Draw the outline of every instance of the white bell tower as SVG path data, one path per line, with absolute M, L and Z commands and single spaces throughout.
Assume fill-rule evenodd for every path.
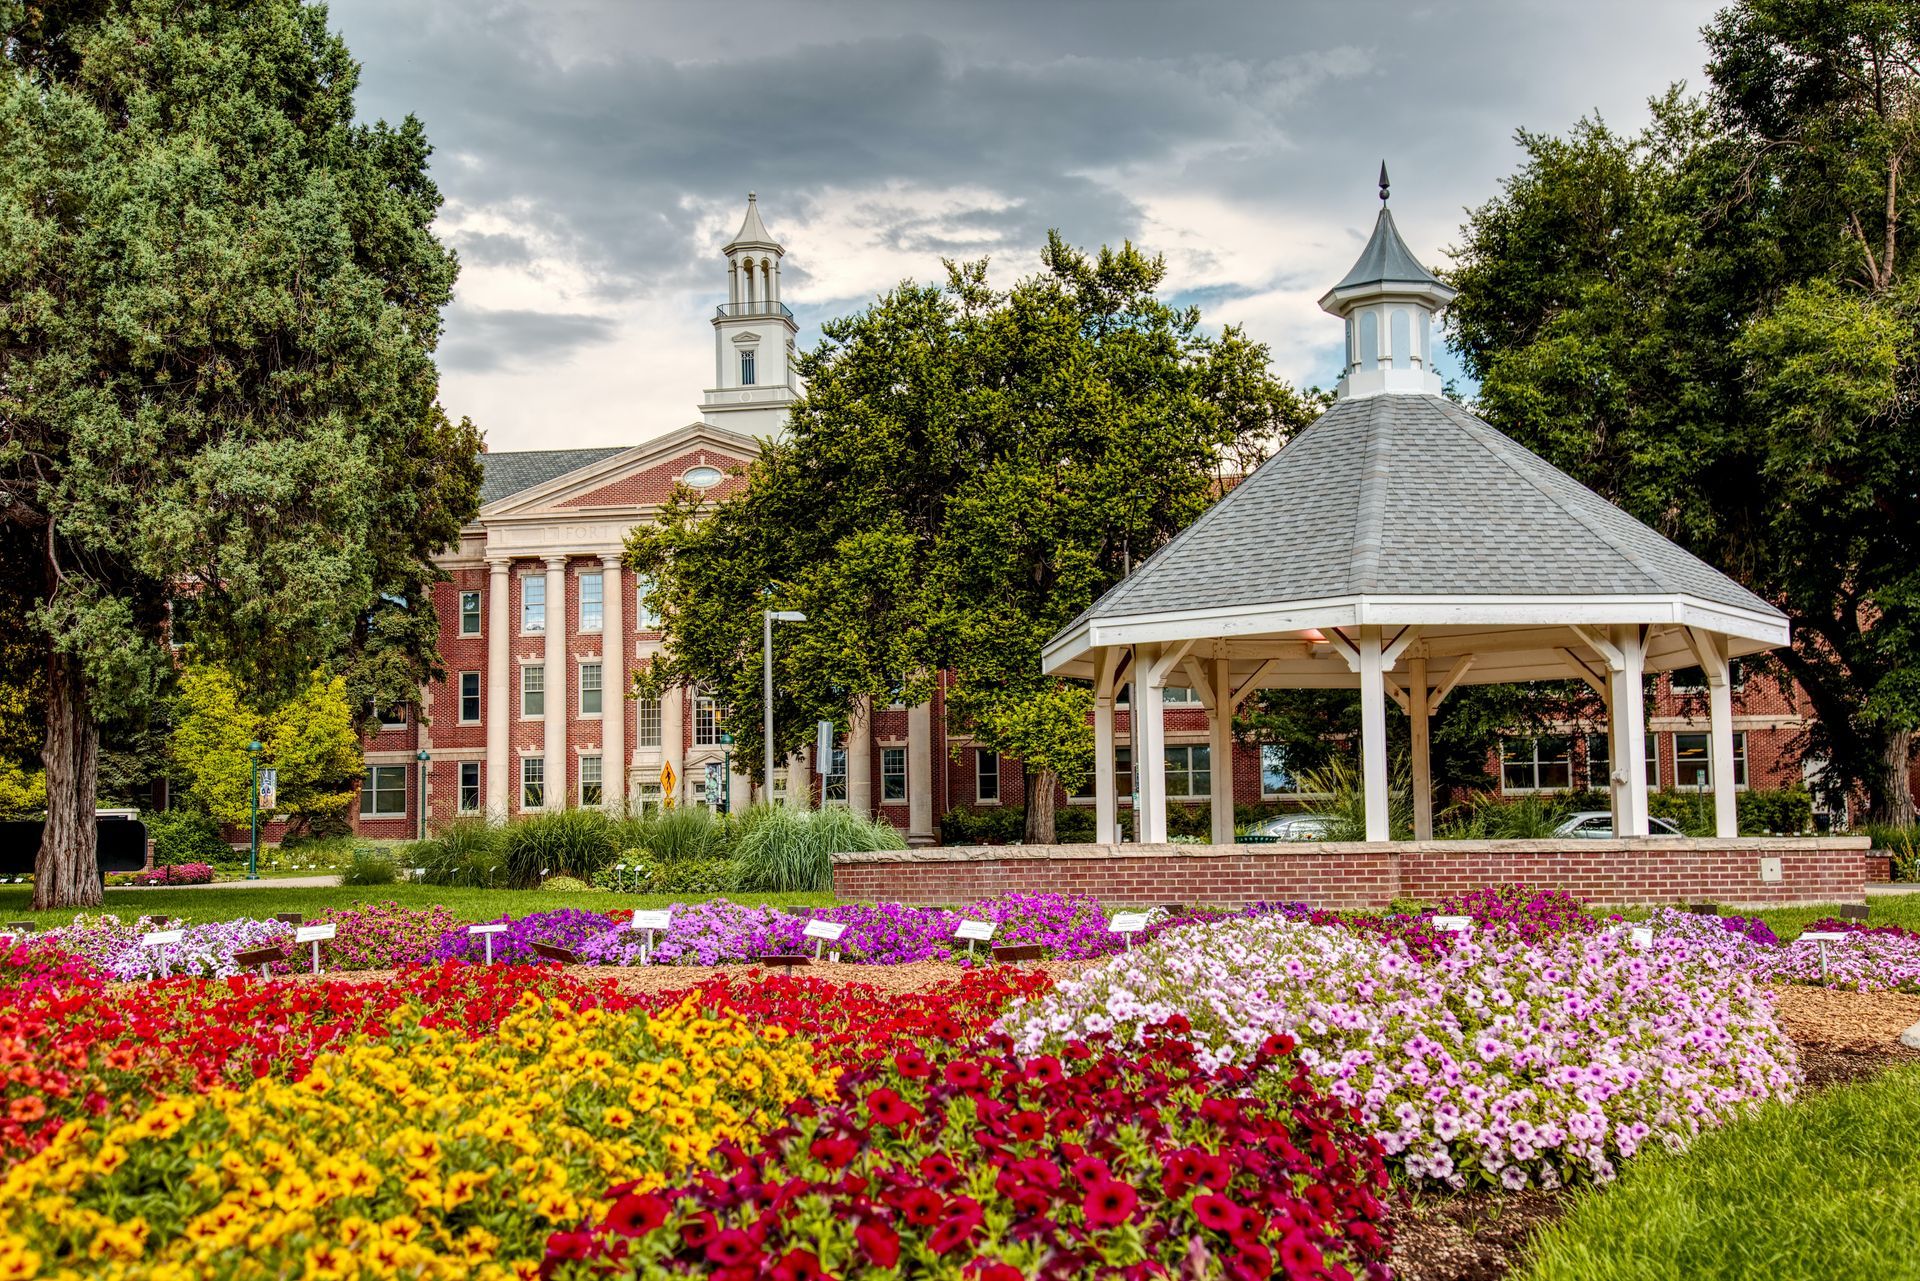
M 1400 237 L 1386 205 L 1390 189 L 1384 160 L 1379 181 L 1381 208 L 1369 242 L 1348 274 L 1318 301 L 1322 309 L 1345 320 L 1346 343 L 1343 373 L 1336 390 L 1341 399 L 1396 393 L 1442 395 L 1443 381 L 1433 368 L 1433 315 L 1453 299 L 1456 292 L 1422 267 Z
M 782 431 L 799 389 L 793 363 L 797 326 L 790 311 L 781 300 L 780 265 L 785 251 L 768 233 L 758 211 L 756 194 L 751 192 L 741 228 L 723 250 L 728 263 L 729 293 L 712 320 L 716 344 L 715 380 L 702 399 L 703 421 L 747 434 L 770 437 Z

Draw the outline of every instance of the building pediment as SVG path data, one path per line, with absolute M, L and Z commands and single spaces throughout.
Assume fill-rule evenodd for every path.
M 611 454 L 502 497 L 482 507 L 477 520 L 483 525 L 515 524 L 546 519 L 577 520 L 584 516 L 638 514 L 663 504 L 678 484 L 688 484 L 714 499 L 729 496 L 744 485 L 743 469 L 758 454 L 758 443 L 750 437 L 705 423 L 695 423 L 666 435 Z

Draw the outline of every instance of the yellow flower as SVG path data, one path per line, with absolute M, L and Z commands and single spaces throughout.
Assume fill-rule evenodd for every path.
M 633 1123 L 634 1117 L 632 1113 L 618 1106 L 614 1106 L 606 1109 L 602 1117 L 604 1123 L 613 1128 L 623 1130 L 628 1128 Z

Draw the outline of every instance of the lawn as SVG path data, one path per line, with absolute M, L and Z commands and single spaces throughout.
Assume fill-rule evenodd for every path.
M 570 907 L 599 911 L 663 906 L 686 897 L 596 892 L 572 893 L 475 889 L 408 884 L 363 887 L 276 887 L 151 889 L 108 888 L 104 910 L 129 918 L 145 915 L 173 916 L 195 924 L 297 911 L 313 917 L 326 908 L 393 901 L 411 907 L 442 906 L 462 920 L 480 921 L 506 914 L 519 915 Z M 786 907 L 831 905 L 833 896 L 821 893 L 728 895 L 733 901 Z M 0 920 L 30 920 L 31 887 L 12 887 L 0 891 Z M 67 913 L 48 913 L 48 922 L 64 924 Z
M 1865 1084 L 1835 1088 L 1790 1107 L 1770 1105 L 1755 1118 L 1706 1135 L 1684 1156 L 1651 1155 L 1630 1165 L 1617 1185 L 1582 1197 L 1566 1218 L 1538 1239 L 1527 1281 L 1634 1281 L 1649 1277 L 1813 1281 L 1833 1277 L 1920 1278 L 1920 1259 L 1911 1248 L 1920 1231 L 1920 1187 L 1911 1176 L 1920 1160 L 1920 1069 L 1902 1069 Z
M 1813 922 L 1839 914 L 1839 904 L 1758 909 L 1720 908 L 1721 915 L 1737 915 L 1763 918 L 1782 942 L 1791 941 Z M 1875 925 L 1898 925 L 1920 931 L 1920 894 L 1877 896 L 1869 900 L 1871 912 L 1869 923 Z M 1625 909 L 1619 914 L 1632 919 L 1642 919 L 1650 909 Z

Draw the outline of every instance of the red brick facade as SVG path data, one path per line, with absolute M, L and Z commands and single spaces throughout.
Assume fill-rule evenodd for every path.
M 961 847 L 896 854 L 837 854 L 833 888 L 840 899 L 952 905 L 1011 892 L 1087 893 L 1113 905 L 1222 905 L 1300 901 L 1326 908 L 1381 908 L 1399 897 L 1431 901 L 1451 893 L 1513 882 L 1562 889 L 1596 905 L 1619 906 L 1709 902 L 1738 907 L 1826 904 L 1861 900 L 1867 877 L 1866 838 L 1715 840 L 1659 839 L 1553 842 L 1410 842 L 1388 845 L 1325 843 L 1261 846 L 1095 846 Z M 1779 859 L 1779 880 L 1770 879 L 1768 861 Z

